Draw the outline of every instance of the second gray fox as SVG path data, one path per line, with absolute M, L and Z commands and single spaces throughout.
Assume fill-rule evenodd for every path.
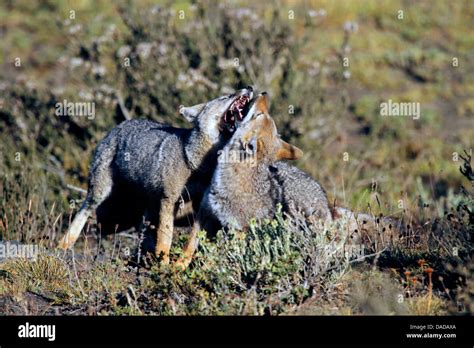
M 269 165 L 278 160 L 292 160 L 297 159 L 302 155 L 302 151 L 296 147 L 287 143 L 280 139 L 274 122 L 268 113 L 268 96 L 260 95 L 254 102 L 241 124 L 218 157 L 218 163 L 210 185 L 204 195 L 197 217 L 188 240 L 184 248 L 182 257 L 178 261 L 177 266 L 185 268 L 189 263 L 197 245 L 197 233 L 202 228 L 208 231 L 224 227 L 239 229 L 244 229 L 252 218 L 261 219 L 272 217 L 276 210 L 277 204 L 283 200 L 282 188 L 269 169 Z M 329 212 L 327 203 L 325 211 L 323 203 L 321 212 L 315 212 L 326 216 Z
M 245 229 L 252 218 L 259 220 L 273 218 L 277 209 L 277 205 L 281 204 L 284 212 L 291 216 L 302 213 L 309 221 L 329 221 L 343 217 L 347 218 L 349 229 L 353 232 L 358 229 L 374 229 L 378 223 L 373 216 L 366 214 L 357 214 L 340 207 L 331 208 L 324 190 L 316 180 L 298 168 L 280 160 L 297 160 L 302 154 L 301 150 L 283 141 L 279 138 L 275 124 L 268 112 L 268 99 L 266 95 L 261 95 L 255 101 L 242 123 L 222 151 L 209 188 L 205 192 L 197 218 L 178 264 L 182 268 L 187 267 L 197 246 L 197 234 L 201 228 L 209 232 L 214 232 L 221 228 Z M 381 219 L 380 223 L 391 228 L 389 219 Z
M 296 160 L 303 154 L 300 149 L 281 140 L 274 122 L 268 112 L 268 98 L 265 94 L 258 97 L 239 128 L 225 147 L 219 157 L 217 166 L 208 191 L 205 195 L 202 205 L 209 214 L 208 219 L 216 218 L 223 228 L 245 229 L 252 218 L 259 220 L 273 217 L 279 202 L 283 207 L 290 214 L 301 211 L 308 216 L 312 216 L 316 219 L 330 219 L 331 215 L 325 192 L 321 187 L 304 172 L 279 160 Z M 248 156 L 237 156 L 229 158 L 229 154 L 245 154 Z M 312 190 L 304 186 L 315 186 Z M 308 195 L 309 190 L 313 196 Z

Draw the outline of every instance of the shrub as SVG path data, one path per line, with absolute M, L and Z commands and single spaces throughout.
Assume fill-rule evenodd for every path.
M 202 233 L 199 249 L 193 262 L 193 267 L 186 271 L 185 275 L 177 275 L 170 269 L 163 274 L 163 269 L 155 269 L 155 276 L 157 291 L 163 298 L 173 298 L 174 314 L 265 314 L 279 314 L 290 306 L 297 305 L 312 295 L 315 289 L 328 291 L 346 270 L 349 264 L 350 255 L 346 253 L 344 248 L 347 244 L 347 235 L 343 233 L 344 222 L 328 226 L 308 224 L 303 217 L 285 218 L 279 211 L 275 219 L 258 223 L 252 221 L 247 232 L 230 231 L 218 233 L 215 241 L 209 241 Z M 165 306 L 164 311 L 171 310 Z

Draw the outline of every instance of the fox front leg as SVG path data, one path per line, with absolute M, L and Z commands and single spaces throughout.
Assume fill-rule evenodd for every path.
M 161 260 L 162 264 L 169 264 L 169 255 L 172 242 L 173 231 L 174 225 L 174 208 L 175 204 L 171 200 L 165 199 L 161 203 L 159 214 L 159 219 L 157 231 L 157 240 L 155 252 L 155 256 L 163 258 Z
M 199 242 L 197 235 L 201 228 L 199 222 L 199 218 L 193 225 L 191 232 L 187 241 L 183 249 L 182 255 L 177 261 L 175 266 L 179 269 L 184 270 L 188 267 L 191 261 Z

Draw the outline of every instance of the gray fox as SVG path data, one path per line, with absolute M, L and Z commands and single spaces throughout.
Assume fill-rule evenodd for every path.
M 218 150 L 223 147 L 238 123 L 253 96 L 253 89 L 249 87 L 235 93 L 221 97 L 205 103 L 180 109 L 181 114 L 195 126 L 189 129 L 175 128 L 148 120 L 135 120 L 125 121 L 111 131 L 98 145 L 91 164 L 88 182 L 88 190 L 85 201 L 76 215 L 67 233 L 58 244 L 61 249 L 72 248 L 89 216 L 107 198 L 117 192 L 133 192 L 135 198 L 125 203 L 136 210 L 135 215 L 140 216 L 145 215 L 145 220 L 150 221 L 152 226 L 157 226 L 155 254 L 162 257 L 162 263 L 169 263 L 169 252 L 172 241 L 175 214 L 177 210 L 177 203 L 182 196 L 189 197 L 199 207 L 200 198 L 208 184 L 214 170 Z
M 293 160 L 298 158 L 302 155 L 302 151 L 296 147 L 287 143 L 280 139 L 274 122 L 268 113 L 268 98 L 265 93 L 255 99 L 246 116 L 227 144 L 219 154 L 218 163 L 210 184 L 204 195 L 199 212 L 181 256 L 177 263 L 178 267 L 185 268 L 189 263 L 197 245 L 197 233 L 202 227 L 207 231 L 215 230 L 222 226 L 239 229 L 244 229 L 252 218 L 260 219 L 272 217 L 276 210 L 277 204 L 283 200 L 281 187 L 269 169 L 269 165 L 278 160 Z
M 311 221 L 329 221 L 343 217 L 347 218 L 349 228 L 353 231 L 364 228 L 373 228 L 377 220 L 371 215 L 354 213 L 347 209 L 339 207 L 331 208 L 324 189 L 309 175 L 296 167 L 280 161 L 298 159 L 302 154 L 301 150 L 283 141 L 279 138 L 275 124 L 268 112 L 268 99 L 265 93 L 256 98 L 244 119 L 228 143 L 219 154 L 218 163 L 210 184 L 203 197 L 197 218 L 177 266 L 183 269 L 187 267 L 198 244 L 197 233 L 202 229 L 211 233 L 223 228 L 245 229 L 252 218 L 259 219 L 272 218 L 276 212 L 278 204 L 282 205 L 283 210 L 287 215 L 294 216 L 301 214 Z M 383 218 L 380 222 L 388 226 L 392 221 Z

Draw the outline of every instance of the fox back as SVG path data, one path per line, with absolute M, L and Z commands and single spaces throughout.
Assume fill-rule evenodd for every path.
M 270 171 L 281 189 L 282 202 L 284 211 L 292 215 L 299 213 L 308 218 L 319 220 L 332 220 L 332 215 L 329 208 L 329 204 L 326 193 L 319 183 L 306 173 L 295 166 L 289 164 L 284 162 L 276 162 L 269 167 Z

